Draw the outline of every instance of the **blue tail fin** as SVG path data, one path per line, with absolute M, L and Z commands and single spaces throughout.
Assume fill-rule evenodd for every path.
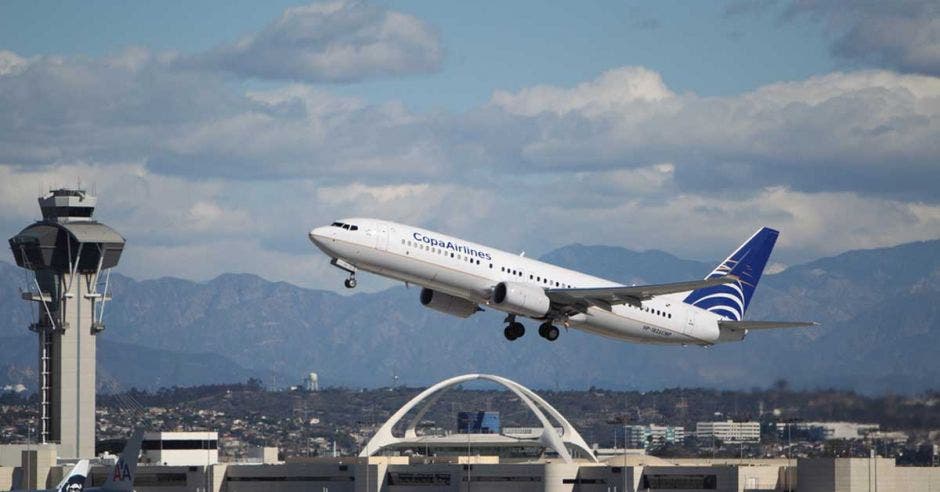
M 736 282 L 700 289 L 693 291 L 684 299 L 685 303 L 693 305 L 733 320 L 742 320 L 779 234 L 776 230 L 764 227 L 759 230 L 708 275 L 706 279 L 732 274 L 737 276 L 740 280 Z

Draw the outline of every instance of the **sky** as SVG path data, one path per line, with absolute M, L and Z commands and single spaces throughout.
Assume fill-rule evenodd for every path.
M 533 257 L 572 242 L 664 250 L 689 259 L 718 260 L 764 224 L 782 231 L 773 260 L 784 266 L 846 251 L 940 237 L 940 5 L 929 1 L 737 0 L 722 2 L 516 2 L 379 1 L 34 2 L 0 1 L 0 231 L 8 238 L 39 217 L 36 196 L 53 187 L 83 185 L 100 195 L 97 216 L 129 240 L 119 271 L 134 278 L 180 277 L 203 281 L 225 272 L 247 272 L 308 287 L 340 291 L 343 277 L 306 239 L 308 229 L 344 217 L 378 217 L 426 227 Z M 359 286 L 373 291 L 389 284 L 363 276 Z

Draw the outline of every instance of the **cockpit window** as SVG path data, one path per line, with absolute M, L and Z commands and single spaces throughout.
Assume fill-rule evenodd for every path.
M 333 227 L 337 227 L 345 229 L 345 230 L 356 231 L 359 229 L 357 225 L 348 224 L 341 222 L 334 222 L 330 225 Z

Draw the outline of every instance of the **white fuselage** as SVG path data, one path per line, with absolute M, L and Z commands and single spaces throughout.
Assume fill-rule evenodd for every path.
M 334 226 L 319 227 L 310 232 L 310 239 L 329 256 L 343 261 L 356 268 L 458 297 L 495 309 L 504 310 L 490 301 L 494 286 L 505 281 L 537 285 L 543 288 L 588 288 L 621 286 L 621 284 L 421 228 L 375 219 L 344 219 L 342 223 L 356 225 L 356 231 Z M 665 295 L 643 302 L 641 306 L 615 305 L 609 310 L 595 306 L 561 321 L 574 328 L 618 339 L 642 343 L 711 345 L 719 341 L 718 315 L 684 303 L 685 293 Z

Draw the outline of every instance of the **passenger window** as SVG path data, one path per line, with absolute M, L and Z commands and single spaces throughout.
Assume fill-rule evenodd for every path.
M 451 258 L 453 258 L 456 256 L 454 255 L 456 254 L 452 253 L 450 254 Z
M 491 262 L 489 265 L 490 270 L 491 269 L 493 269 L 493 265 Z

